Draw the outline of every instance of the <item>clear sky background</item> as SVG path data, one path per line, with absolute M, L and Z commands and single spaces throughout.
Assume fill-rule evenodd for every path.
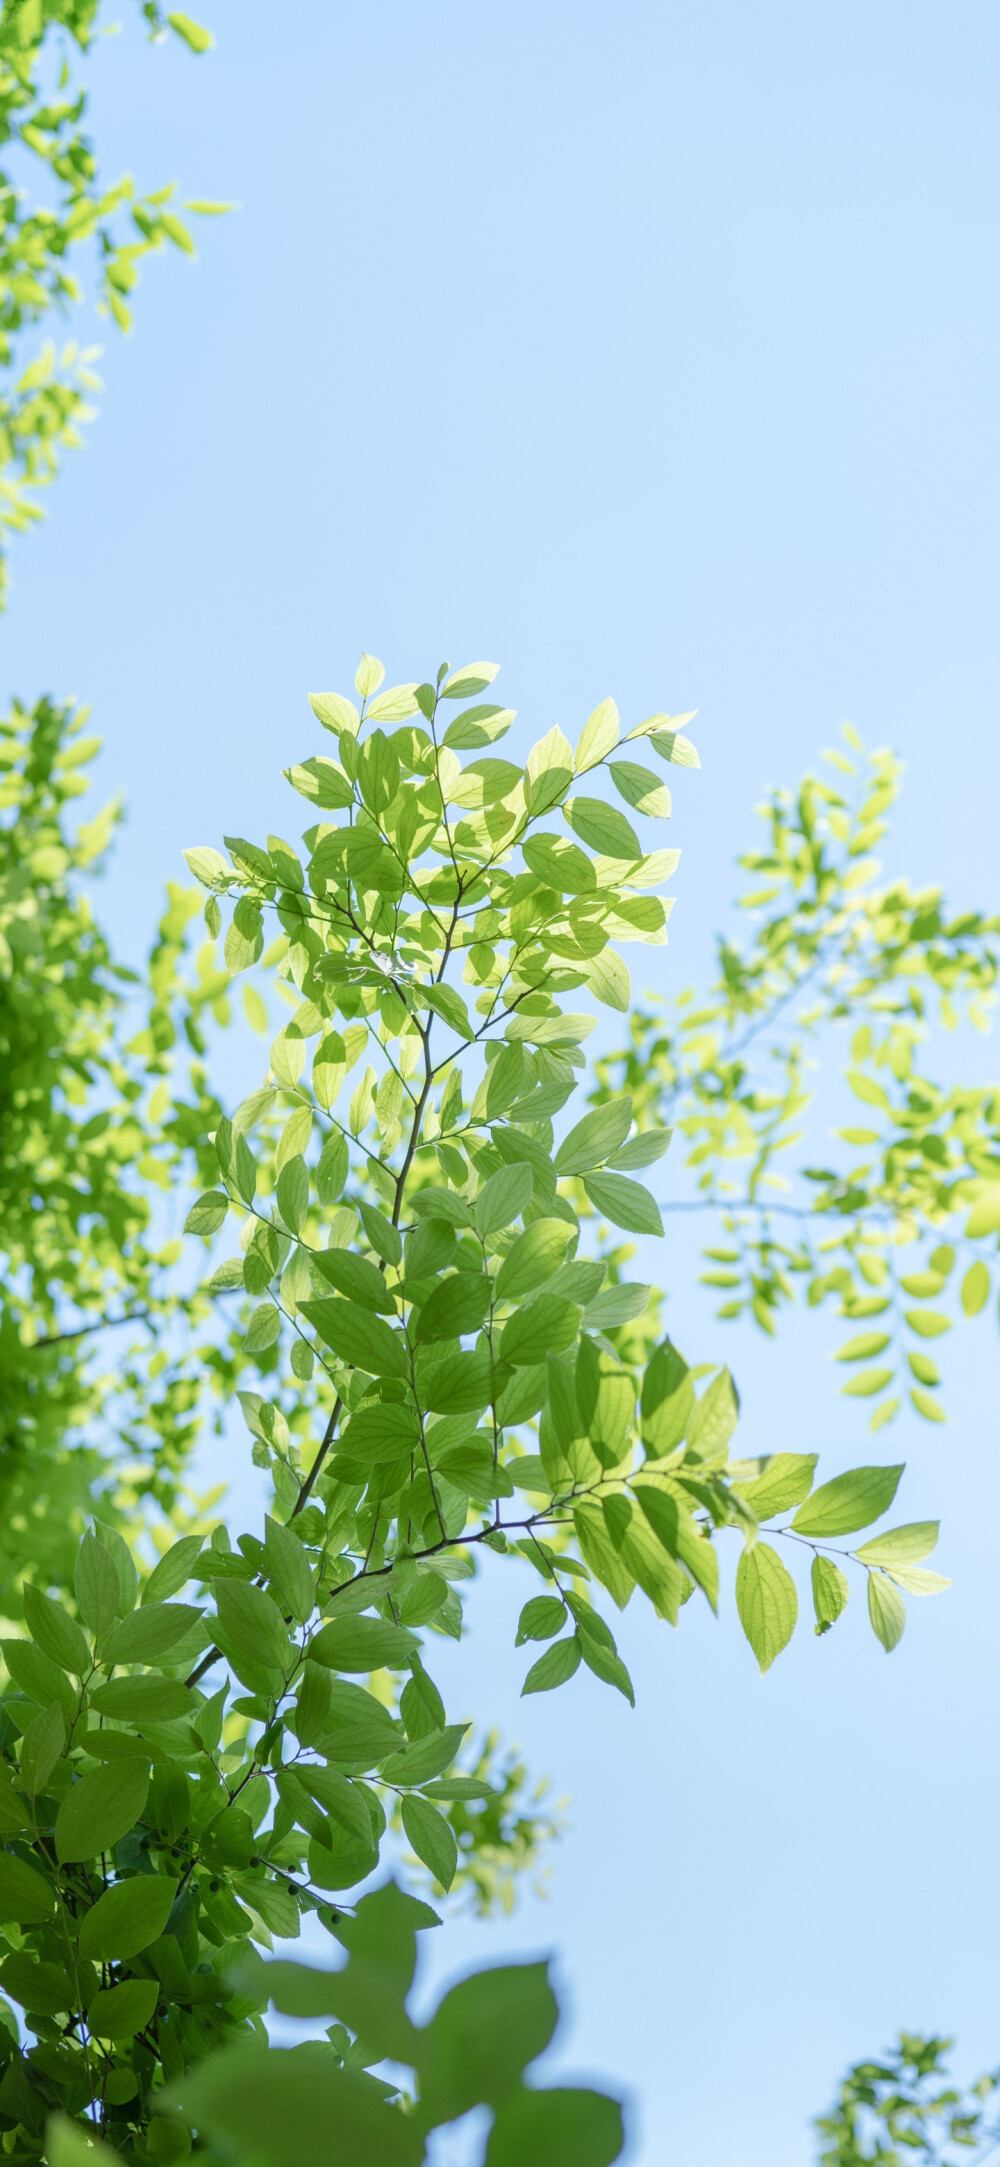
M 998 16 L 987 4 L 621 0 L 409 1 L 205 0 L 218 49 L 198 64 L 176 45 L 150 54 L 130 17 L 90 65 L 106 167 L 243 205 L 199 235 L 200 262 L 155 263 L 144 278 L 131 342 L 107 333 L 102 417 L 60 484 L 47 529 L 16 551 L 3 680 L 11 692 L 74 691 L 94 701 L 107 787 L 125 790 L 130 814 L 100 905 L 122 951 L 137 960 L 183 845 L 292 826 L 295 808 L 278 770 L 317 747 L 305 692 L 347 685 L 362 645 L 383 656 L 393 681 L 487 654 L 534 737 L 557 721 L 572 735 L 608 691 L 627 717 L 698 706 L 703 774 L 676 777 L 673 841 L 684 846 L 669 950 L 648 954 L 650 979 L 675 990 L 704 968 L 763 784 L 793 779 L 845 717 L 907 758 L 910 782 L 886 860 L 965 904 L 997 908 Z M 719 1625 L 690 1609 L 677 1636 L 628 1612 L 620 1641 L 638 1687 L 636 1714 L 590 1679 L 521 1706 L 511 1628 L 528 1579 L 497 1571 L 477 1602 L 469 1651 L 436 1665 L 454 1700 L 491 1713 L 574 1802 L 545 1905 L 528 1900 L 509 1924 L 453 1928 L 438 1966 L 555 1948 L 570 2012 L 559 2064 L 628 2087 L 634 2167 L 803 2167 L 814 2156 L 808 2126 L 847 2059 L 877 2051 L 900 2025 L 956 2030 L 965 2075 L 999 2058 L 995 1559 L 998 1366 L 993 1325 L 953 1335 L 947 1430 L 902 1420 L 873 1456 L 908 1458 L 904 1518 L 942 1514 L 950 1596 L 912 1610 L 904 1645 L 888 1662 L 856 1614 L 819 1644 L 806 1628 L 762 1682 L 728 1605 Z M 687 1239 L 670 1231 L 671 1328 L 693 1359 L 729 1356 L 743 1390 L 745 1450 L 822 1448 L 829 1472 L 866 1455 L 863 1428 L 827 1365 L 835 1322 L 791 1326 L 777 1350 L 715 1321 L 690 1281 Z

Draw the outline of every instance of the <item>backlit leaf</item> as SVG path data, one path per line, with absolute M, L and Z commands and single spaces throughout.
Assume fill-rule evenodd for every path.
M 741 1553 L 736 1573 L 736 1602 L 741 1623 L 763 1674 L 792 1638 L 798 1612 L 797 1595 L 794 1582 L 774 1550 L 768 1544 L 756 1543 L 754 1547 Z
M 887 1511 L 894 1498 L 903 1470 L 902 1464 L 894 1466 L 856 1468 L 819 1487 L 795 1515 L 791 1525 L 796 1532 L 812 1537 L 829 1538 L 864 1528 Z

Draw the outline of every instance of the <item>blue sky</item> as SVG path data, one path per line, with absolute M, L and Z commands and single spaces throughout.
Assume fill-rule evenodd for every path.
M 669 991 L 704 969 L 763 785 L 794 778 L 844 718 L 905 756 L 910 776 L 887 862 L 969 904 L 996 905 L 996 752 L 998 16 L 986 5 L 657 3 L 347 4 L 204 0 L 219 42 L 208 60 L 146 48 L 131 19 L 90 66 L 107 167 L 243 206 L 199 233 L 200 262 L 151 266 L 128 343 L 107 334 L 101 419 L 60 483 L 47 529 L 16 551 L 4 681 L 12 692 L 75 691 L 94 702 L 107 787 L 125 790 L 130 815 L 100 904 L 123 951 L 136 958 L 183 845 L 292 824 L 280 767 L 316 748 L 305 692 L 347 684 L 362 645 L 384 656 L 392 680 L 488 654 L 533 737 L 558 720 L 571 734 L 608 691 L 628 716 L 697 707 L 703 773 L 677 777 L 673 841 L 684 847 L 669 949 L 649 965 Z M 954 1342 L 948 1430 L 901 1423 L 881 1457 L 907 1457 L 906 1518 L 941 1514 L 952 1595 L 915 1613 L 890 1663 L 855 1616 L 820 1644 L 806 1630 L 763 1682 L 735 1625 L 688 1614 L 677 1637 L 628 1613 L 620 1640 L 638 1689 L 635 1715 L 587 1678 L 553 1698 L 519 1705 L 512 1618 L 527 1588 L 497 1572 L 477 1601 L 474 1639 L 447 1679 L 506 1729 L 573 1800 L 571 1833 L 554 1857 L 551 1896 L 501 1927 L 455 1927 L 446 1968 L 504 1949 L 557 1949 L 571 2013 L 561 2064 L 622 2082 L 634 2101 L 632 2162 L 797 2167 L 813 2156 L 807 2127 L 847 2059 L 874 2051 L 900 2026 L 955 2029 L 966 2074 L 998 2057 L 994 1576 L 998 1375 L 993 1329 L 982 1320 Z M 672 1329 L 693 1357 L 729 1356 L 743 1390 L 746 1450 L 821 1448 L 831 1470 L 864 1455 L 864 1434 L 827 1369 L 833 1320 L 792 1327 L 778 1350 L 716 1323 L 690 1282 L 691 1249 L 671 1232 Z

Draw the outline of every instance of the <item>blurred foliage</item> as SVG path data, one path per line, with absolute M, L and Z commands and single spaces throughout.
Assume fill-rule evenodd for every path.
M 0 369 L 0 606 L 7 586 L 4 532 L 23 531 L 40 516 L 35 490 L 55 476 L 61 450 L 80 445 L 80 426 L 92 416 L 88 396 L 99 387 L 92 365 L 98 349 L 71 342 L 59 349 L 51 331 L 40 352 L 24 360 L 23 335 L 79 306 L 85 297 L 84 265 L 89 269 L 99 307 L 126 331 L 132 322 L 129 304 L 143 258 L 167 245 L 193 254 L 191 234 L 174 206 L 172 185 L 139 195 L 128 175 L 106 184 L 85 126 L 88 93 L 75 78 L 78 57 L 88 52 L 98 32 L 103 0 L 4 0 L 0 22 Z M 186 16 L 165 16 L 154 0 L 142 0 L 141 13 L 154 40 L 172 32 L 191 50 L 202 51 L 210 41 Z M 226 206 L 191 201 L 188 210 L 208 215 Z M 37 180 L 47 197 L 39 201 L 32 184 Z
M 994 2100 L 1000 2078 L 1000 2072 L 992 2071 L 964 2090 L 948 2080 L 945 2057 L 953 2042 L 944 2038 L 901 2033 L 894 2050 L 878 2060 L 858 2062 L 847 2071 L 832 2108 L 815 2122 L 821 2145 L 818 2167 L 912 2167 L 916 2161 L 927 2167 L 975 2167 L 994 2155 L 1000 2143 L 1000 2120 Z

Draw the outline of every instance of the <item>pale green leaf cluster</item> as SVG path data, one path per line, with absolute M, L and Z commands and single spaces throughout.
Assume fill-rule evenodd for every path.
M 22 350 L 25 333 L 83 299 L 83 287 L 72 266 L 84 253 L 96 270 L 101 305 L 124 331 L 131 326 L 130 300 L 144 257 L 168 245 L 193 255 L 192 237 L 173 204 L 173 186 L 140 196 L 127 176 L 108 187 L 102 181 L 91 141 L 84 130 L 87 93 L 71 82 L 66 50 L 69 39 L 85 53 L 99 31 L 102 0 L 9 0 L 0 17 L 0 140 L 14 160 L 0 168 L 0 369 L 6 380 L 0 383 L 0 602 L 6 579 L 5 535 L 24 530 L 40 517 L 36 488 L 54 478 L 62 450 L 79 447 L 81 426 L 93 416 L 87 399 L 100 385 L 92 367 L 98 350 L 69 343 L 59 353 L 51 337 L 27 362 Z M 211 43 L 207 33 L 185 15 L 162 16 L 157 0 L 142 0 L 142 13 L 153 36 L 162 35 L 167 24 L 197 53 Z M 41 169 L 42 200 L 23 187 L 24 161 Z M 53 90 L 53 48 L 59 49 L 61 64 Z M 191 203 L 189 210 L 213 211 L 224 206 Z
M 633 1010 L 628 1049 L 598 1064 L 597 1106 L 628 1088 L 641 1126 L 673 1124 L 686 1142 L 693 1187 L 669 1209 L 704 1212 L 713 1222 L 701 1283 L 719 1292 L 724 1319 L 748 1315 L 769 1335 L 798 1293 L 809 1305 L 834 1304 L 846 1327 L 834 1360 L 845 1365 L 841 1389 L 867 1411 L 875 1431 L 907 1404 L 928 1422 L 942 1423 L 940 1346 L 956 1324 L 990 1310 L 1000 1218 L 1000 1093 L 990 1086 L 940 1083 L 927 1074 L 925 1045 L 934 1024 L 986 1026 L 997 979 L 999 921 L 974 911 L 948 913 L 939 893 L 883 884 L 871 851 L 882 835 L 899 782 L 898 765 L 888 754 L 876 754 L 853 802 L 844 785 L 807 778 L 796 796 L 777 791 L 768 806 L 769 846 L 742 860 L 756 882 L 744 900 L 758 920 L 750 948 L 720 941 L 718 978 L 705 997 L 685 992 L 672 1010 Z M 846 1102 L 834 1149 L 809 1137 L 815 1069 L 843 1063 Z M 857 773 L 859 747 L 849 731 L 851 755 L 828 755 L 848 780 Z

